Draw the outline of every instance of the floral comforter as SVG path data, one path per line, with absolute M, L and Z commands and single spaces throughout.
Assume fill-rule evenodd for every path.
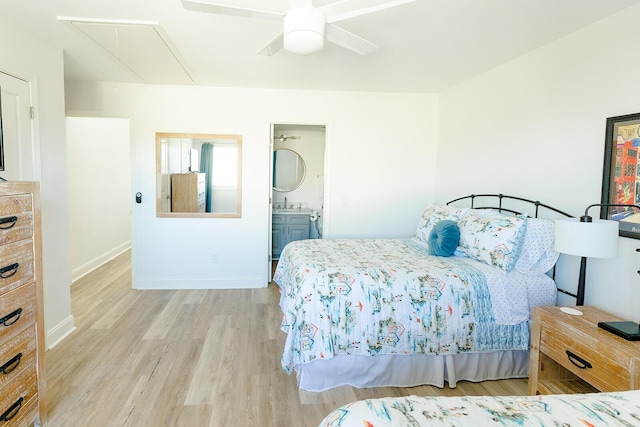
M 387 427 L 428 427 L 454 427 L 512 426 L 516 427 L 565 426 L 640 426 L 640 390 L 623 392 L 564 395 L 499 397 L 479 396 L 440 397 L 428 396 L 412 396 L 397 398 L 387 398 L 364 400 L 346 405 L 332 412 L 320 423 L 319 427 L 350 427 L 354 426 Z
M 343 354 L 374 356 L 380 354 L 450 354 L 514 349 L 528 351 L 529 335 L 527 322 L 506 325 L 496 323 L 486 279 L 482 273 L 458 257 L 433 257 L 414 239 L 383 239 L 377 240 L 306 240 L 293 242 L 285 246 L 273 279 L 281 288 L 280 306 L 283 313 L 282 329 L 287 335 L 282 361 L 284 372 L 291 373 L 298 365 Z

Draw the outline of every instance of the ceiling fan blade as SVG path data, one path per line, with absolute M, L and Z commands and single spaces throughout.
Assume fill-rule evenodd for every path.
M 283 49 L 284 45 L 284 36 L 282 32 L 281 32 L 264 47 L 257 53 L 260 55 L 271 56 Z
M 413 2 L 414 0 L 341 0 L 319 8 L 319 9 L 326 17 L 328 23 L 338 22 L 346 19 L 363 15 Z
M 182 0 L 183 7 L 188 10 L 202 12 L 224 15 L 271 20 L 281 20 L 284 15 L 284 13 L 238 7 L 234 7 L 222 4 L 218 4 L 200 0 Z
M 378 46 L 360 37 L 333 24 L 327 24 L 325 30 L 325 35 L 327 40 L 342 47 L 355 52 L 359 54 L 364 55 L 371 53 L 378 49 Z

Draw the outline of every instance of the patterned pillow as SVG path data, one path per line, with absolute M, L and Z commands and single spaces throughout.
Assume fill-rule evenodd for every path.
M 468 210 L 468 208 L 458 208 L 447 206 L 430 205 L 425 210 L 418 224 L 416 231 L 416 237 L 426 243 L 428 243 L 431 231 L 436 224 L 442 220 L 446 219 L 457 223 L 464 215 Z
M 500 268 L 505 271 L 510 271 L 518 259 L 524 238 L 527 218 L 523 216 L 514 217 L 496 213 L 490 216 L 479 216 L 472 212 L 468 212 L 458 223 L 460 231 L 460 242 L 458 251 L 473 259 Z

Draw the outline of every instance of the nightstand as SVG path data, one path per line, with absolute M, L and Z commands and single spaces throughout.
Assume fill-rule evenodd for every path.
M 596 308 L 582 306 L 578 308 L 584 315 L 573 315 L 562 312 L 559 307 L 535 307 L 533 313 L 533 322 L 530 353 L 529 382 L 528 394 L 547 394 L 580 393 L 640 389 L 640 341 L 628 341 L 598 327 L 598 322 L 624 320 Z

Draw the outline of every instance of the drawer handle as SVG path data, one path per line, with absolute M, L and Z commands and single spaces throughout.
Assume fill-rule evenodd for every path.
M 0 324 L 4 325 L 6 327 L 10 326 L 18 321 L 22 312 L 22 308 L 18 308 L 18 309 L 7 315 L 1 318 L 0 319 Z
M 592 365 L 587 361 L 568 350 L 566 350 L 566 353 L 570 362 L 577 367 L 581 369 L 592 368 Z
M 0 268 L 0 278 L 4 279 L 9 278 L 16 274 L 18 270 L 19 266 L 19 263 L 13 263 L 13 264 Z
M 21 408 L 24 398 L 25 397 L 20 397 L 15 403 L 0 416 L 0 421 L 4 421 L 6 422 L 10 420 L 16 416 Z
M 12 217 L 8 217 L 0 218 L 0 229 L 4 229 L 4 230 L 12 228 L 17 222 L 18 218 L 17 216 L 10 216 Z
M 0 373 L 7 375 L 8 374 L 14 371 L 19 365 L 21 360 L 22 354 L 23 353 L 19 353 L 16 355 L 10 360 L 0 367 Z

